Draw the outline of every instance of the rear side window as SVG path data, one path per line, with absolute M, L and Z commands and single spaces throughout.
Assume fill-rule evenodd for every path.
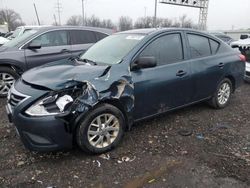
M 94 43 L 96 42 L 96 38 L 94 32 L 86 30 L 72 30 L 71 33 L 71 42 L 73 45 L 76 44 L 85 44 Z
M 216 54 L 219 48 L 220 44 L 217 42 L 211 39 L 210 40 L 209 39 L 210 43 L 212 54 Z
M 210 45 L 209 44 L 209 39 L 206 37 L 205 37 L 198 35 L 192 34 L 188 34 L 188 39 L 190 47 L 191 55 L 192 58 L 196 58 L 200 57 L 207 56 L 211 55 Z
M 103 33 L 97 32 L 95 32 L 95 34 L 97 41 L 101 40 L 109 35 Z
M 183 50 L 181 36 L 180 34 L 170 34 L 158 38 L 148 45 L 143 51 L 140 55 L 140 57 L 151 56 L 155 57 L 159 66 L 174 63 L 183 60 Z

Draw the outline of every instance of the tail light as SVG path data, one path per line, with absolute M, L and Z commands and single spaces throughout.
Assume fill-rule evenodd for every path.
M 246 62 L 246 57 L 244 55 L 240 54 L 239 57 L 242 62 Z

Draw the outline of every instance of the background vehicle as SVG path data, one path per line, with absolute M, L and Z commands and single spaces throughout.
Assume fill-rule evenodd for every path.
M 6 38 L 0 36 L 0 46 L 1 46 L 10 40 Z
M 73 138 L 82 150 L 93 153 L 101 153 L 113 149 L 121 140 L 125 129 L 130 129 L 134 122 L 203 101 L 208 101 L 211 106 L 219 109 L 227 106 L 234 91 L 240 86 L 243 81 L 245 66 L 245 57 L 217 38 L 198 31 L 182 29 L 143 29 L 123 32 L 107 37 L 93 46 L 78 59 L 67 59 L 51 63 L 31 70 L 23 74 L 21 79 L 12 87 L 8 97 L 7 111 L 10 121 L 13 121 L 20 135 L 25 146 L 31 150 L 44 151 L 72 148 Z
M 232 48 L 238 48 L 241 52 L 246 58 L 246 66 L 245 77 L 245 81 L 250 82 L 250 38 L 246 38 L 248 39 L 242 39 L 231 43 Z
M 229 45 L 235 40 L 233 39 L 229 36 L 223 33 L 209 33 L 217 37 Z
M 98 41 L 102 39 L 111 34 L 113 31 L 108 29 L 85 27 L 40 27 L 42 28 L 29 30 L 20 36 L 4 44 L 0 49 L 0 96 L 6 96 L 10 87 L 17 78 L 25 71 L 31 68 L 42 65 L 48 62 L 54 61 L 71 57 L 75 57 L 84 52 L 91 46 Z
M 9 31 L 11 32 L 7 32 L 4 36 L 6 38 L 11 37 L 9 36 L 13 35 L 13 31 Z
M 241 41 L 242 40 L 250 38 L 250 34 L 242 34 L 240 37 Z
M 10 36 L 8 36 L 8 40 L 9 38 L 10 40 L 20 36 L 26 32 L 30 30 L 37 30 L 43 27 L 49 27 L 47 26 L 21 26 L 17 27 L 15 31 L 14 30 Z

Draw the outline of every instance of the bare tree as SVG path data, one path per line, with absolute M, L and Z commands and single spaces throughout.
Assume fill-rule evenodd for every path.
M 138 18 L 135 23 L 134 27 L 137 28 L 152 28 L 153 26 L 154 21 L 154 17 L 141 17 L 143 18 Z
M 120 31 L 122 31 L 129 30 L 133 28 L 133 22 L 131 18 L 129 17 L 127 17 L 123 16 L 119 18 L 118 26 Z
M 101 20 L 97 17 L 93 15 L 91 17 L 86 19 L 85 23 L 87 26 L 96 27 L 101 27 Z
M 156 21 L 157 26 L 160 27 L 172 27 L 173 23 L 173 21 L 167 18 L 158 18 Z
M 101 27 L 105 28 L 114 29 L 115 27 L 114 22 L 113 24 L 112 20 L 108 19 L 104 19 L 103 21 L 102 19 L 101 26 Z
M 180 27 L 187 28 L 198 28 L 198 26 L 194 24 L 192 20 L 188 18 L 187 19 L 187 15 L 184 15 L 180 17 L 179 20 Z
M 73 15 L 75 16 L 71 16 L 67 21 L 66 25 L 77 26 L 83 25 L 82 24 L 82 16 L 78 15 Z
M 193 28 L 197 28 L 197 24 L 196 26 L 190 18 L 189 20 L 185 14 L 178 19 L 173 19 L 171 20 L 167 18 L 157 18 L 156 22 L 156 26 L 159 27 L 178 27 Z M 145 17 L 143 18 L 138 18 L 134 26 L 136 28 L 149 28 L 153 27 L 153 17 Z
M 25 25 L 25 24 L 22 20 L 20 15 L 18 13 L 11 9 L 1 9 L 0 12 L 0 24 L 4 24 L 6 22 L 8 25 L 8 29 L 11 30 L 15 30 L 17 26 Z

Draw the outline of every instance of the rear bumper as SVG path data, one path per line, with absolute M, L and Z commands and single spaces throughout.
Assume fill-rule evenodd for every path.
M 53 116 L 41 117 L 29 117 L 20 113 L 19 113 L 14 116 L 13 117 L 10 105 L 6 105 L 6 109 L 10 122 L 12 122 L 16 128 L 19 135 L 23 143 L 26 148 L 32 151 L 45 152 L 61 150 L 67 149 L 71 149 L 73 144 L 73 138 L 72 134 L 66 131 L 66 126 L 63 121 L 57 119 Z

